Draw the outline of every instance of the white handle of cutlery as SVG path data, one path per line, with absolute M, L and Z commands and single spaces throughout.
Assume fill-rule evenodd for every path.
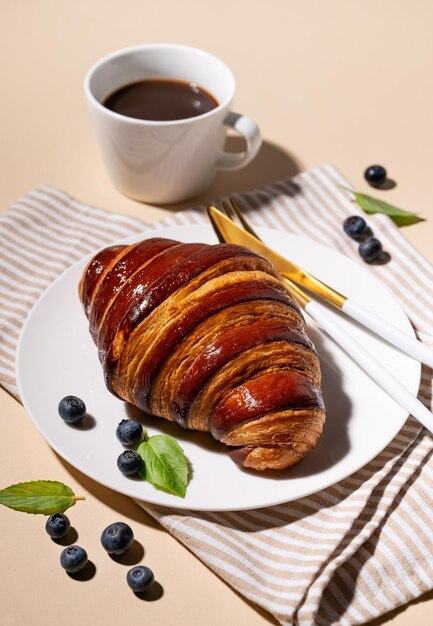
M 402 331 L 354 301 L 347 299 L 343 305 L 342 309 L 346 314 L 385 339 L 409 355 L 433 368 L 433 350 L 418 340 Z
M 433 431 L 433 414 L 412 394 L 383 366 L 349 334 L 339 324 L 319 302 L 311 301 L 305 306 L 305 310 L 340 347 L 383 389 L 401 406 L 411 414 L 432 433 Z

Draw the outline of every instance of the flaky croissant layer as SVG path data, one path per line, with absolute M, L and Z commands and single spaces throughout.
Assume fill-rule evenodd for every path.
M 211 432 L 214 437 L 228 446 L 231 457 L 242 466 L 261 470 L 269 468 L 280 469 L 295 463 L 313 448 L 321 434 L 326 414 L 320 389 L 321 374 L 318 357 L 307 335 L 303 318 L 296 304 L 279 279 L 276 271 L 268 261 L 244 247 L 227 244 L 185 244 L 163 238 L 153 238 L 131 245 L 111 246 L 98 253 L 87 266 L 80 283 L 79 292 L 104 371 L 106 384 L 111 392 L 147 412 L 176 422 L 185 428 Z

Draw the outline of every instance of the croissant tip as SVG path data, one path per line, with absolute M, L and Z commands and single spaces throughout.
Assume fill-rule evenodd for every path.
M 236 464 L 246 469 L 252 469 L 261 471 L 268 470 L 284 470 L 301 460 L 305 454 L 298 451 L 290 446 L 260 446 L 256 447 L 240 447 L 229 451 L 229 455 Z
M 244 463 L 246 459 L 251 451 L 251 448 L 243 447 L 239 447 L 241 448 L 235 448 L 231 450 L 229 450 L 229 455 L 232 460 L 238 465 L 242 467 L 244 466 Z

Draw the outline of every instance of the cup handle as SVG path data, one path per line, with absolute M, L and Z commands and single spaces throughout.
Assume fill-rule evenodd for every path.
M 255 122 L 249 117 L 230 111 L 224 121 L 224 125 L 234 130 L 244 138 L 246 142 L 246 151 L 239 153 L 234 153 L 222 152 L 216 163 L 217 168 L 223 170 L 237 170 L 247 165 L 256 155 L 261 145 L 262 141 L 259 129 Z

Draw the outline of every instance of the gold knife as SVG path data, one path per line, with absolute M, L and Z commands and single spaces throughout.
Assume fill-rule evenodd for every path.
M 392 325 L 352 299 L 347 297 L 335 290 L 272 249 L 237 224 L 214 206 L 209 206 L 208 211 L 209 216 L 219 230 L 224 241 L 244 246 L 256 252 L 270 261 L 282 276 L 296 282 L 310 290 L 335 306 L 367 328 L 416 359 L 433 367 L 433 350 L 412 336 Z
M 392 374 L 346 331 L 335 317 L 331 315 L 323 305 L 316 301 L 311 299 L 289 279 L 283 276 L 283 280 L 296 297 L 305 311 L 379 386 L 411 414 L 433 434 L 433 414 Z M 253 249 L 261 252 L 265 251 L 267 256 L 275 261 L 278 268 L 279 260 L 283 259 L 286 268 L 286 259 L 265 246 L 258 248 L 256 243 L 247 238 L 241 238 L 236 229 L 232 229 L 226 220 L 231 221 L 216 209 L 208 208 L 208 214 L 216 234 L 220 242 L 245 243 L 253 243 Z M 250 235 L 253 239 L 257 240 L 254 235 Z M 221 229 L 225 224 L 225 230 Z

